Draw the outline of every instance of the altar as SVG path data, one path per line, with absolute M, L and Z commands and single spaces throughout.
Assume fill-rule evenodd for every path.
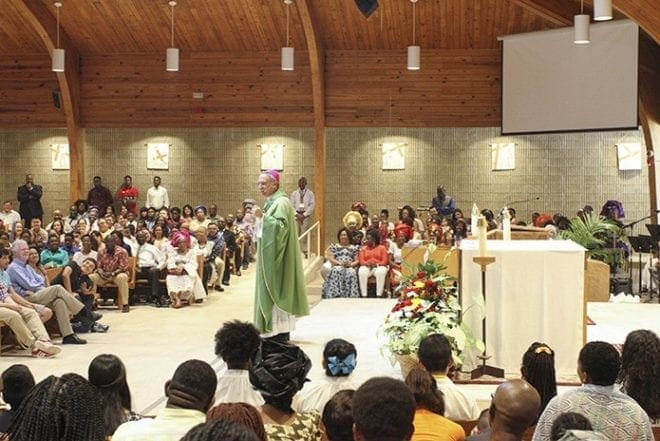
M 570 240 L 524 240 L 513 241 L 489 240 L 486 255 L 497 259 L 487 267 L 486 280 L 486 319 L 487 351 L 492 357 L 487 364 L 502 368 L 508 376 L 519 375 L 522 356 L 530 344 L 537 341 L 547 343 L 555 352 L 555 362 L 557 377 L 563 379 L 575 379 L 577 355 L 584 343 L 584 287 L 585 249 Z M 481 294 L 481 267 L 473 262 L 473 257 L 478 256 L 478 241 L 464 239 L 461 243 L 461 263 L 460 292 L 464 314 L 463 319 L 477 337 L 482 336 L 482 323 L 479 315 L 478 298 Z M 481 362 L 475 358 L 462 369 L 467 371 Z

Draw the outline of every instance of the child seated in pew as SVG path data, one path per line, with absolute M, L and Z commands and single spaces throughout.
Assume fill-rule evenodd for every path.
M 294 397 L 293 408 L 299 412 L 308 412 L 314 410 L 322 412 L 326 404 L 335 394 L 341 390 L 350 389 L 356 389 L 356 385 L 352 383 L 350 376 L 357 364 L 357 354 L 355 346 L 351 343 L 343 339 L 333 339 L 326 343 L 323 353 L 323 359 L 322 363 L 326 376 L 322 381 L 315 383 L 309 383 Z

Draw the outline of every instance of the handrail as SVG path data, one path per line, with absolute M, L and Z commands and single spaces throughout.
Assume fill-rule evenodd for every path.
M 309 228 L 298 237 L 301 242 L 305 238 L 307 247 L 306 248 L 308 251 L 307 256 L 304 256 L 306 261 L 313 255 L 320 256 L 320 252 L 321 242 L 320 234 L 318 234 L 318 230 L 320 230 L 320 221 L 318 221 Z M 310 249 L 311 248 L 312 232 L 317 229 L 315 253 L 311 252 Z

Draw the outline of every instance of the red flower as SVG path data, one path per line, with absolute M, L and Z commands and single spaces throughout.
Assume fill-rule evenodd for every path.
M 417 278 L 422 279 L 426 277 L 426 273 L 422 271 L 421 271 L 417 273 Z

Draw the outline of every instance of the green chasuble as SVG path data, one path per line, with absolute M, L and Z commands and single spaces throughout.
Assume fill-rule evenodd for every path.
M 281 188 L 266 200 L 263 210 L 261 238 L 257 241 L 257 264 L 255 292 L 254 325 L 262 333 L 272 332 L 272 315 L 273 305 L 277 305 L 282 310 L 294 316 L 303 316 L 309 313 L 300 247 L 297 232 L 297 225 L 294 211 L 289 198 Z

